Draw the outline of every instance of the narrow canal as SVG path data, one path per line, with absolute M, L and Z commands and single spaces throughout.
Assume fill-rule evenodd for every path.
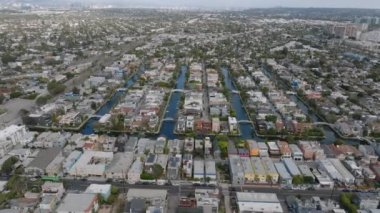
M 165 114 L 164 119 L 167 118 L 172 118 L 175 120 L 171 120 L 163 121 L 161 127 L 159 134 L 160 136 L 164 136 L 168 139 L 174 139 L 178 137 L 174 134 L 174 131 L 176 123 L 177 113 L 179 109 L 179 103 L 181 99 L 182 93 L 180 92 L 172 92 L 167 108 Z M 188 69 L 184 64 L 181 68 L 180 73 L 177 79 L 177 83 L 175 89 L 184 89 L 185 85 L 186 78 L 186 74 Z
M 296 95 L 290 95 L 290 99 L 294 101 L 297 105 L 300 110 L 305 114 L 309 116 L 312 122 L 324 122 L 323 120 L 316 115 L 313 111 L 309 110 L 308 106 L 303 103 Z M 320 141 L 323 144 L 330 144 L 335 142 L 339 137 L 331 128 L 331 127 L 324 125 L 320 127 L 322 130 L 324 134 L 324 139 Z M 358 144 L 359 142 L 358 140 L 342 139 L 343 140 L 345 144 Z
M 232 107 L 236 113 L 236 117 L 237 121 L 245 120 L 249 120 L 249 117 L 243 106 L 243 104 L 240 95 L 232 92 L 233 90 L 237 90 L 230 75 L 228 70 L 226 68 L 222 68 L 222 73 L 224 77 L 224 81 L 225 85 L 227 88 L 231 93 L 230 102 Z M 240 123 L 239 126 L 240 134 L 241 138 L 246 139 L 254 139 L 258 141 L 262 141 L 264 139 L 259 138 L 255 133 L 253 125 L 248 123 Z
M 324 122 L 314 111 L 310 110 L 308 106 L 302 101 L 300 100 L 298 96 L 294 95 L 290 95 L 289 98 L 296 103 L 298 108 L 306 115 L 309 116 L 312 122 Z M 323 144 L 329 144 L 334 143 L 339 136 L 329 127 L 325 125 L 324 124 L 321 128 L 324 134 L 324 139 L 320 141 Z M 263 67 L 262 66 L 263 73 L 269 78 L 273 80 L 274 76 L 272 76 L 272 74 L 267 68 Z M 342 139 L 346 144 L 358 144 L 359 142 L 358 140 Z M 276 81 L 279 83 L 285 88 L 288 88 L 288 85 L 285 85 L 283 81 Z
M 181 92 L 172 92 L 165 114 L 164 119 L 171 118 L 174 120 L 169 120 L 163 121 L 159 133 L 160 136 L 164 136 L 168 139 L 174 139 L 178 137 L 174 133 L 179 105 L 182 94 Z M 222 68 L 222 73 L 224 77 L 224 84 L 231 93 L 230 102 L 232 107 L 236 113 L 236 117 L 238 121 L 249 120 L 249 117 L 245 109 L 240 96 L 241 95 L 231 92 L 238 89 L 235 86 L 227 68 Z M 259 141 L 265 140 L 255 134 L 254 126 L 249 123 L 239 123 L 240 138 L 245 139 L 253 139 Z M 124 91 L 117 91 L 95 114 L 102 116 L 108 113 L 118 102 L 120 98 L 124 95 Z M 294 101 L 302 112 L 309 116 L 313 122 L 324 122 L 320 118 L 305 105 L 297 96 L 291 94 L 290 99 Z M 322 129 L 326 138 L 321 141 L 321 143 L 333 143 L 338 137 L 336 133 L 329 127 L 323 125 Z M 187 66 L 183 65 L 181 67 L 179 75 L 177 79 L 175 89 L 184 89 L 186 81 L 186 74 L 188 70 Z M 87 135 L 94 134 L 94 125 L 100 118 L 90 118 L 80 133 Z M 124 88 L 128 88 L 134 85 L 141 75 L 145 71 L 145 67 L 141 66 L 138 72 L 137 72 L 124 84 Z M 359 142 L 355 140 L 347 140 L 346 138 L 345 143 L 352 144 L 356 144 Z M 264 69 L 263 68 L 264 73 L 270 78 L 272 77 L 270 72 Z
M 126 93 L 122 91 L 118 91 L 113 94 L 113 96 L 94 114 L 97 115 L 102 116 L 110 112 L 113 107 L 118 103 L 120 98 Z M 81 132 L 82 134 L 87 135 L 93 134 L 95 133 L 94 128 L 94 126 L 99 119 L 99 118 L 95 117 L 94 118 L 90 118 L 84 126 Z M 135 72 L 124 85 L 124 88 L 128 89 L 130 87 L 134 85 L 139 78 L 141 74 L 145 71 L 145 67 L 143 64 L 136 73 Z

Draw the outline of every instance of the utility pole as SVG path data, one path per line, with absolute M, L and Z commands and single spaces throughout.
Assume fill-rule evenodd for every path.
M 179 199 L 181 196 L 181 182 L 179 185 L 178 196 Z
M 332 189 L 331 192 L 330 199 L 332 199 L 334 191 L 335 191 L 335 185 L 336 187 L 335 182 L 336 182 L 334 178 L 334 183 L 332 184 L 334 184 Z
M 126 185 L 125 187 L 126 181 L 126 175 L 124 171 L 124 169 L 122 169 L 122 173 L 123 179 L 122 184 L 123 182 L 122 186 L 123 184 L 124 199 L 126 195 Z

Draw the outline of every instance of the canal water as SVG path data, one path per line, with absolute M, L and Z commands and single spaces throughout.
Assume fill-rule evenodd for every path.
M 113 96 L 94 114 L 97 115 L 102 116 L 110 112 L 113 107 L 115 106 L 124 95 L 125 91 L 118 91 L 113 94 Z M 81 132 L 82 134 L 86 135 L 90 135 L 95 133 L 94 128 L 94 126 L 99 119 L 98 117 L 92 117 L 94 118 L 90 118 L 84 126 Z M 145 71 L 145 67 L 141 65 L 138 72 L 134 73 L 128 81 L 124 84 L 124 88 L 128 88 L 134 85 L 139 78 L 141 74 Z
M 169 101 L 164 118 L 174 118 L 174 121 L 170 120 L 171 121 L 163 121 L 159 134 L 160 136 L 164 136 L 168 139 L 174 139 L 178 137 L 174 133 L 176 123 L 175 121 L 177 117 L 177 113 L 179 109 L 179 103 L 181 99 L 182 94 L 179 92 L 173 92 Z M 237 120 L 250 120 L 243 106 L 240 96 L 231 92 L 231 104 L 236 113 Z M 252 124 L 246 123 L 240 123 L 239 127 L 241 138 L 246 139 L 254 139 L 260 141 L 264 140 L 263 139 L 256 137 Z M 176 89 L 184 89 L 185 87 L 186 74 L 188 70 L 187 66 L 182 66 L 181 71 L 178 77 L 177 82 Z M 227 69 L 223 68 L 222 72 L 224 76 L 225 82 L 226 87 L 231 91 L 236 90 L 236 88 L 232 81 L 232 80 Z
M 175 119 L 176 121 L 177 114 L 179 107 L 179 103 L 181 99 L 182 93 L 180 92 L 173 92 L 171 95 L 165 114 L 164 119 L 167 118 L 174 118 L 174 121 L 163 121 L 161 127 L 159 134 L 160 136 L 164 136 L 168 139 L 174 139 L 178 137 L 174 134 L 175 125 L 176 125 Z M 184 89 L 185 85 L 186 78 L 186 74 L 188 69 L 187 66 L 181 66 L 180 74 L 179 75 L 177 79 L 177 83 L 175 89 Z
M 224 77 L 224 81 L 225 85 L 230 92 L 231 94 L 230 102 L 232 107 L 236 113 L 236 117 L 237 121 L 246 120 L 250 120 L 248 115 L 243 105 L 240 95 L 235 93 L 232 93 L 233 90 L 237 90 L 236 86 L 235 86 L 227 68 L 222 68 L 222 73 Z M 239 129 L 241 137 L 241 138 L 246 139 L 254 139 L 258 141 L 262 141 L 264 139 L 259 138 L 255 133 L 253 125 L 249 123 L 240 123 L 239 125 Z
M 290 95 L 289 98 L 296 103 L 298 107 L 305 115 L 309 116 L 312 122 L 324 122 L 314 111 L 310 110 L 309 109 L 309 108 L 304 102 L 300 100 L 298 96 L 294 95 Z M 334 143 L 339 136 L 329 127 L 324 125 L 325 126 L 321 126 L 321 128 L 324 134 L 324 139 L 320 141 L 323 144 L 329 144 Z M 267 68 L 263 67 L 262 69 L 264 74 L 269 78 L 272 79 L 272 74 Z M 358 144 L 359 142 L 358 140 L 342 139 L 343 140 L 345 144 Z M 287 85 L 282 85 L 286 88 L 287 88 Z M 282 80 L 279 83 L 283 84 Z
M 169 120 L 163 121 L 159 132 L 159 136 L 163 136 L 169 139 L 174 139 L 178 137 L 174 133 L 177 115 L 182 94 L 181 92 L 172 92 L 164 117 L 164 118 L 172 118 L 175 120 Z M 224 84 L 231 93 L 230 103 L 236 114 L 237 121 L 245 120 L 249 120 L 249 117 L 245 109 L 242 101 L 240 95 L 232 92 L 232 91 L 237 89 L 227 68 L 222 68 L 221 70 L 224 77 Z M 257 141 L 263 141 L 265 138 L 258 137 L 255 133 L 254 126 L 249 123 L 239 123 L 240 138 L 245 139 L 253 139 Z M 102 116 L 110 112 L 111 110 L 119 101 L 124 95 L 124 91 L 117 91 L 95 114 Z M 309 110 L 308 106 L 303 103 L 297 96 L 291 94 L 290 99 L 294 101 L 302 112 L 309 116 L 313 122 L 323 122 L 315 113 Z M 322 126 L 325 137 L 321 142 L 326 144 L 333 143 L 338 137 L 336 133 L 326 126 Z M 186 74 L 188 70 L 187 66 L 183 65 L 180 70 L 180 73 L 177 79 L 177 83 L 175 89 L 184 89 L 186 81 Z M 100 118 L 90 118 L 80 133 L 87 135 L 94 134 L 94 125 Z M 125 83 L 124 88 L 128 88 L 134 85 L 144 71 L 145 70 L 144 66 L 141 66 L 139 71 L 136 73 Z M 359 142 L 355 140 L 343 140 L 349 144 L 356 144 Z M 263 68 L 265 74 L 270 78 L 272 74 Z

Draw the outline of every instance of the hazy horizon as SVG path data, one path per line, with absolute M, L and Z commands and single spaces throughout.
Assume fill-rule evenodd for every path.
M 143 4 L 161 6 L 171 6 L 198 7 L 205 7 L 222 8 L 224 7 L 251 8 L 282 7 L 315 7 L 338 8 L 380 8 L 380 1 L 374 2 L 374 0 L 264 0 L 266 1 L 258 0 L 131 0 L 117 1 L 111 0 L 114 2 L 120 2 L 123 4 L 128 4 L 128 2 L 133 2 L 139 4 Z M 105 0 L 103 0 L 103 2 L 108 2 Z M 94 0 L 87 0 L 90 1 Z
M 100 4 L 107 5 L 107 4 L 125 7 L 141 6 L 144 7 L 185 7 L 208 8 L 217 8 L 221 9 L 226 8 L 261 8 L 284 7 L 298 7 L 305 8 L 309 7 L 326 8 L 357 8 L 380 9 L 380 1 L 368 0 L 264 0 L 266 1 L 258 0 L 65 0 L 67 1 L 59 0 L 21 0 L 24 2 L 39 3 L 40 2 L 47 3 L 51 5 L 57 4 L 67 4 L 75 2 L 86 4 Z M 0 0 L 0 2 L 8 2 L 12 0 Z M 20 0 L 14 0 L 16 2 Z

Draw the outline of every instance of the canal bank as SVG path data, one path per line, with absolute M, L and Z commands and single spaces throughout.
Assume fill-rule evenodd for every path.
M 188 69 L 187 65 L 182 65 L 177 80 L 175 88 L 174 89 L 178 91 L 172 91 L 168 101 L 164 115 L 160 125 L 159 130 L 156 134 L 150 133 L 146 133 L 146 135 L 152 137 L 163 136 L 169 139 L 175 139 L 180 137 L 175 131 L 177 115 L 179 110 L 179 105 L 185 86 Z M 244 121 L 238 123 L 240 136 L 241 139 L 253 139 L 257 141 L 263 141 L 268 137 L 257 134 L 252 123 L 245 121 L 251 121 L 250 117 L 247 112 L 241 98 L 240 94 L 232 91 L 237 91 L 237 88 L 227 68 L 221 68 L 221 72 L 224 78 L 224 84 L 231 94 L 230 99 L 231 106 L 236 114 L 237 121 Z M 322 126 L 325 137 L 321 142 L 326 144 L 333 143 L 338 138 L 342 138 L 347 144 L 356 144 L 361 140 L 341 137 L 328 126 Z M 290 99 L 294 101 L 303 113 L 309 116 L 313 122 L 324 122 L 321 118 L 312 111 L 309 108 L 300 98 L 295 95 L 289 95 Z M 116 91 L 109 101 L 108 101 L 100 108 L 96 114 L 97 115 L 101 116 L 108 113 L 118 102 L 124 93 L 123 91 Z M 86 135 L 95 133 L 94 128 L 94 124 L 100 119 L 95 117 L 96 118 L 90 118 L 83 128 L 81 132 Z M 127 89 L 136 83 L 140 76 L 145 70 L 143 66 L 142 66 L 139 71 L 134 74 L 126 83 L 123 87 Z M 263 72 L 271 78 L 274 77 L 266 70 Z M 121 132 L 115 132 L 115 134 L 124 134 Z
M 95 114 L 97 116 L 102 116 L 110 112 L 113 107 L 119 102 L 120 98 L 124 95 L 125 91 L 119 91 L 117 90 L 112 96 Z M 88 120 L 81 131 L 82 134 L 86 135 L 90 135 L 95 133 L 94 126 L 97 122 L 99 119 L 99 117 L 93 117 Z M 124 85 L 123 88 L 127 89 L 134 85 L 145 70 L 145 66 L 144 64 L 140 66 L 139 70 L 132 75 L 127 81 Z
M 357 144 L 363 142 L 363 140 L 356 138 L 345 137 L 338 133 L 336 129 L 335 129 L 329 125 L 321 125 L 322 127 L 321 128 L 324 134 L 324 139 L 320 141 L 323 144 L 329 144 L 334 143 L 337 139 L 341 139 L 346 144 L 353 144 L 351 145 Z M 307 105 L 300 97 L 295 94 L 293 94 L 289 96 L 291 100 L 295 102 L 296 103 L 298 108 L 306 115 L 310 117 L 311 121 L 314 123 L 322 123 L 326 122 L 321 116 L 317 114 L 312 110 L 310 106 Z M 284 80 L 280 79 L 272 73 L 273 71 L 268 67 L 264 65 L 262 68 L 263 72 L 267 77 L 271 79 L 276 78 L 276 81 L 280 84 L 286 89 L 291 89 L 290 86 L 285 83 Z
M 236 86 L 234 85 L 233 80 L 229 73 L 228 69 L 223 67 L 221 69 L 224 79 L 224 83 L 226 87 L 230 92 L 231 96 L 230 97 L 230 102 L 232 107 L 236 114 L 236 118 L 238 122 L 241 121 L 250 121 L 250 117 L 249 117 L 239 94 L 232 92 L 237 90 Z M 263 141 L 264 139 L 257 136 L 256 134 L 252 123 L 241 122 L 240 124 L 239 122 L 240 137 L 243 139 L 253 139 L 257 141 Z
M 163 136 L 167 138 L 168 139 L 176 139 L 177 137 L 173 130 L 175 130 L 177 114 L 179 109 L 179 103 L 183 94 L 179 91 L 175 91 L 171 93 L 164 117 L 163 117 L 159 133 L 158 134 L 159 136 Z M 180 74 L 178 75 L 177 82 L 175 88 L 175 89 L 179 90 L 183 90 L 185 87 L 186 78 L 186 74 L 188 71 L 188 67 L 184 65 L 181 66 Z

